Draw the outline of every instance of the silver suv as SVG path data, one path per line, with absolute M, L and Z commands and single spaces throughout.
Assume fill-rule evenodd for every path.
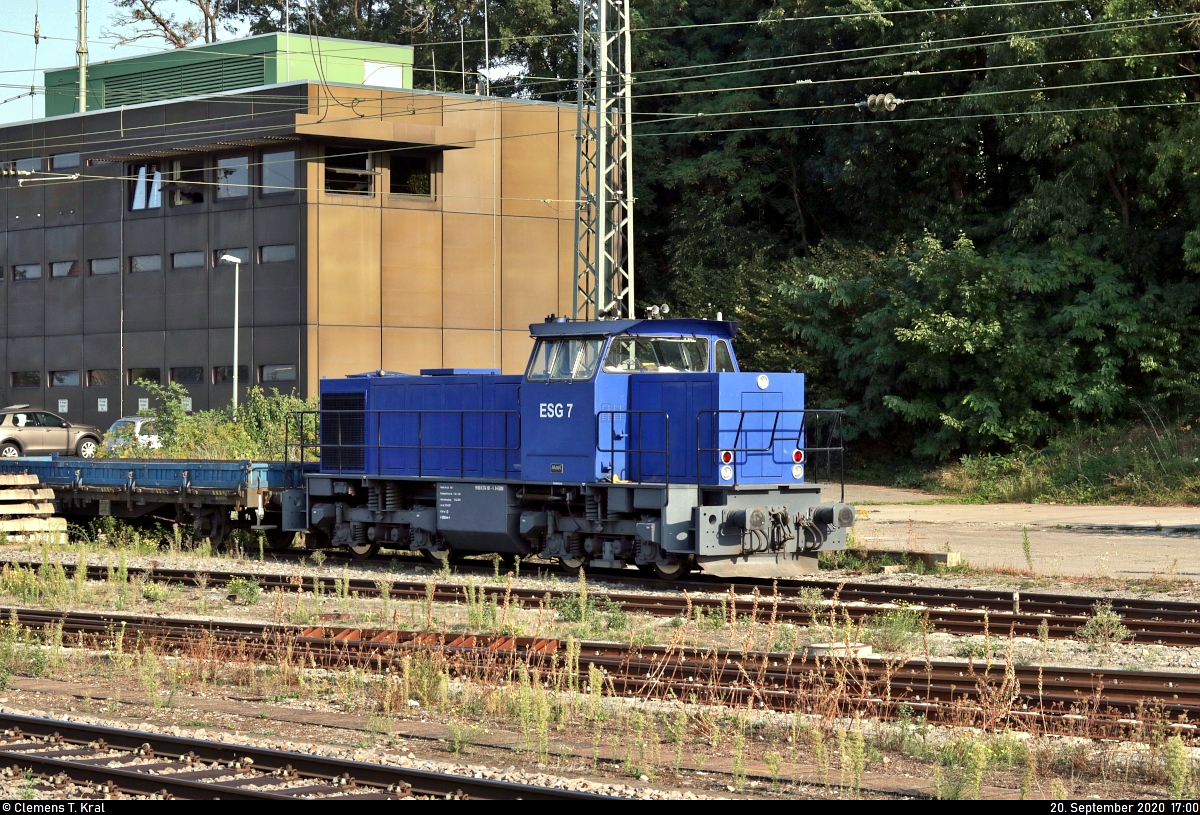
M 11 405 L 0 410 L 0 457 L 14 457 L 26 455 L 44 455 L 53 453 L 91 458 L 95 456 L 103 434 L 97 427 L 69 422 L 56 414 L 40 410 L 29 410 L 29 405 Z

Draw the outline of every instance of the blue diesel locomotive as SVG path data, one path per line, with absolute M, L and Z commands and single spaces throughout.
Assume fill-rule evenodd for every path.
M 320 410 L 307 418 L 312 439 L 296 446 L 319 448 L 319 469 L 305 474 L 305 487 L 283 496 L 282 530 L 308 532 L 311 545 L 346 547 L 357 557 L 368 557 L 382 547 L 420 551 L 436 562 L 472 552 L 556 559 L 567 568 L 636 566 L 668 580 L 695 568 L 720 576 L 790 576 L 815 571 L 818 551 L 844 548 L 856 511 L 845 503 L 822 500 L 822 485 L 807 480 L 816 467 L 832 478 L 841 466 L 841 412 L 804 410 L 804 374 L 741 372 L 732 345 L 736 322 L 687 319 L 625 319 L 579 322 L 551 318 L 530 328 L 535 342 L 525 375 L 504 375 L 490 369 L 433 369 L 413 375 L 383 371 L 320 381 Z

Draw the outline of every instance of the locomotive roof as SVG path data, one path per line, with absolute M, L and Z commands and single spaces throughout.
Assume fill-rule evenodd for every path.
M 719 337 L 731 338 L 737 333 L 738 323 L 734 321 L 724 321 L 697 319 L 624 319 L 597 321 L 556 321 L 531 324 L 530 329 L 532 337 L 585 336 L 607 336 L 621 334 L 668 336 L 712 335 Z

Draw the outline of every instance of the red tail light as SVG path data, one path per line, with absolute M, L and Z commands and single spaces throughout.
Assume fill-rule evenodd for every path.
M 722 451 L 720 454 L 720 459 L 721 463 L 726 464 L 732 463 L 733 459 L 733 455 L 731 451 Z
M 798 449 L 793 452 L 792 456 L 794 463 L 802 463 L 805 458 L 803 450 Z

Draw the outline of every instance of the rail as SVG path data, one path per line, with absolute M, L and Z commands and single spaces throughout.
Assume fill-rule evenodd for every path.
M 457 478 L 467 477 L 468 453 L 479 453 L 478 474 L 487 478 L 483 458 L 487 453 L 498 454 L 502 460 L 489 477 L 514 477 L 517 468 L 509 457 L 519 454 L 521 446 L 521 422 L 518 410 L 430 409 L 406 410 L 327 410 L 292 411 L 285 426 L 285 461 L 290 461 L 294 450 L 298 461 L 307 461 L 310 450 L 319 454 L 321 473 L 356 474 L 374 473 L 417 477 L 449 475 L 456 470 L 445 466 L 445 455 L 453 451 L 458 453 Z M 484 425 L 487 416 L 498 418 L 503 426 L 503 445 L 467 444 L 468 432 L 476 433 L 481 439 L 487 436 Z M 458 444 L 426 444 L 425 436 L 433 422 L 439 442 L 452 438 L 444 420 L 448 418 L 453 432 L 455 420 Z M 414 437 L 416 443 L 390 443 L 391 436 Z M 394 461 L 385 461 L 385 451 L 399 451 Z M 478 430 L 468 424 L 468 416 L 480 419 Z M 427 464 L 428 454 L 437 454 L 437 465 Z M 415 464 L 408 463 L 405 451 L 415 454 Z M 382 417 L 400 417 L 400 422 L 383 422 Z
M 609 472 L 614 483 L 618 481 L 617 460 L 617 453 L 630 458 L 636 456 L 636 471 L 639 479 L 644 472 L 643 455 L 663 456 L 664 465 L 664 484 L 669 487 L 670 483 L 670 469 L 669 416 L 665 411 L 643 410 L 601 410 L 596 413 L 597 429 L 597 451 L 602 455 L 609 454 Z M 663 449 L 642 449 L 644 421 L 645 415 L 661 416 L 663 429 Z M 604 419 L 609 416 L 609 426 L 612 445 L 606 448 L 600 443 L 604 437 Z M 635 448 L 619 447 L 617 442 L 628 440 L 636 436 L 637 444 Z M 616 420 L 618 416 L 626 417 L 625 428 L 618 432 Z M 634 416 L 637 420 L 637 430 L 635 435 L 629 420 Z M 632 481 L 633 468 L 628 471 Z
M 712 454 L 714 468 L 720 468 L 723 463 L 720 459 L 722 452 L 731 454 L 731 475 L 730 479 L 720 479 L 719 483 L 734 485 L 741 483 L 743 461 L 739 461 L 739 456 L 772 454 L 778 444 L 791 445 L 803 454 L 800 462 L 807 472 L 811 454 L 817 454 L 817 461 L 824 454 L 824 471 L 833 477 L 833 455 L 837 454 L 838 481 L 841 501 L 845 501 L 844 460 L 844 444 L 842 430 L 843 410 L 765 409 L 741 410 L 735 409 L 698 411 L 696 418 L 696 472 L 699 485 L 704 453 Z M 756 423 L 765 426 L 747 427 L 747 416 L 771 417 L 769 430 L 765 421 Z M 824 435 L 824 446 L 811 446 L 809 442 L 814 434 Z M 760 446 L 750 444 L 752 437 L 760 434 L 766 437 L 766 442 Z M 799 423 L 794 427 L 780 427 L 781 420 L 785 426 L 793 424 L 783 417 L 799 416 Z M 729 422 L 722 423 L 721 416 L 737 416 L 736 427 Z M 723 443 L 730 433 L 733 437 L 731 445 Z M 708 434 L 704 433 L 704 419 L 708 417 Z M 698 494 L 698 504 L 704 504 Z

